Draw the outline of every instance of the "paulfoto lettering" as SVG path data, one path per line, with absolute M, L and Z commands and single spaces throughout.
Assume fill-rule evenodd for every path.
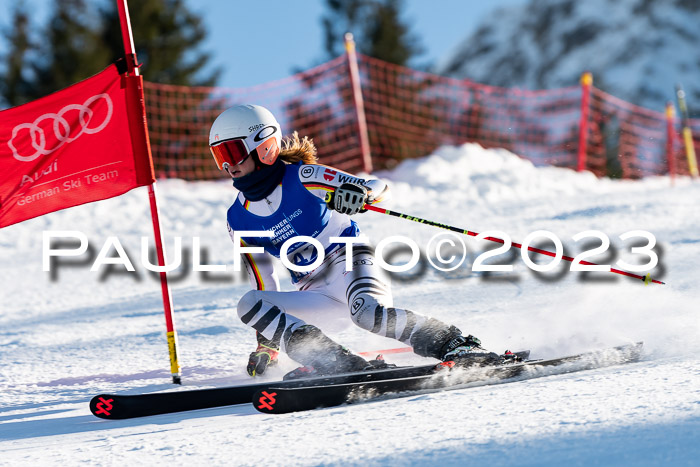
M 487 259 L 502 255 L 511 250 L 511 245 L 519 246 L 522 260 L 527 267 L 536 272 L 550 271 L 557 267 L 563 259 L 571 262 L 570 271 L 599 272 L 610 272 L 612 266 L 608 264 L 596 264 L 585 260 L 606 252 L 611 246 L 609 237 L 603 232 L 592 230 L 578 233 L 571 238 L 576 242 L 587 238 L 599 240 L 600 246 L 582 251 L 573 258 L 565 255 L 561 240 L 552 232 L 541 230 L 529 234 L 521 244 L 514 244 L 504 231 L 488 231 L 477 236 L 476 240 L 496 240 L 501 246 L 478 254 L 473 261 L 470 269 L 475 272 L 513 272 L 513 264 L 486 263 Z M 415 267 L 421 259 L 421 249 L 417 242 L 406 236 L 397 235 L 384 238 L 375 247 L 375 257 L 379 266 L 392 273 L 406 272 Z M 307 236 L 293 236 L 285 239 L 280 248 L 280 262 L 291 271 L 303 273 L 312 271 L 321 265 L 325 259 L 325 250 L 317 239 Z M 454 234 L 439 233 L 432 236 L 426 245 L 428 263 L 437 271 L 448 272 L 457 269 L 464 263 L 468 253 L 466 245 L 461 237 Z M 79 231 L 43 231 L 42 259 L 43 271 L 49 272 L 56 258 L 81 256 L 86 253 L 89 243 L 87 236 Z M 655 268 L 660 260 L 655 250 L 656 240 L 652 233 L 640 230 L 622 233 L 619 237 L 623 242 L 634 238 L 642 239 L 643 244 L 630 246 L 630 253 L 644 260 L 631 263 L 619 258 L 615 266 L 634 272 L 646 272 Z M 114 265 L 121 266 L 128 272 L 136 271 L 133 262 L 117 237 L 111 236 L 105 240 L 90 269 L 97 273 L 103 266 Z M 276 238 L 275 230 L 263 231 L 233 231 L 233 272 L 241 271 L 241 254 L 264 254 L 264 247 L 245 244 L 241 239 Z M 182 237 L 174 237 L 173 255 L 168 264 L 158 265 L 149 261 L 149 238 L 144 236 L 141 240 L 141 264 L 145 269 L 155 272 L 172 272 L 182 265 Z M 192 237 L 192 270 L 196 272 L 227 272 L 227 266 L 223 264 L 202 264 L 200 237 Z M 403 264 L 390 264 L 386 259 L 389 245 L 410 250 L 410 258 Z M 353 245 L 367 245 L 366 237 L 330 237 L 330 243 L 344 245 L 347 254 L 352 255 Z M 69 248 L 53 248 L 54 240 L 73 241 L 78 246 Z M 554 252 L 533 247 L 537 240 L 551 242 L 554 247 Z M 289 259 L 302 253 L 311 257 L 305 264 L 296 264 Z M 531 251 L 549 258 L 546 264 L 533 261 Z M 352 271 L 353 262 L 346 262 L 346 271 Z M 116 256 L 110 255 L 114 251 Z

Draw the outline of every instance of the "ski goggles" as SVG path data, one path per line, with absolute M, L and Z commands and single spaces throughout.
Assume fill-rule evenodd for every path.
M 219 142 L 214 145 L 210 146 L 210 150 L 214 158 L 219 169 L 224 171 L 224 164 L 227 163 L 231 166 L 240 164 L 246 160 L 250 155 L 248 150 L 242 139 L 233 139 Z

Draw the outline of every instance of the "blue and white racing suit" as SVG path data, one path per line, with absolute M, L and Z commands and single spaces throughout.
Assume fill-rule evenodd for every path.
M 346 246 L 341 243 L 331 243 L 330 237 L 358 237 L 361 230 L 350 217 L 328 208 L 324 200 L 326 193 L 345 183 L 361 184 L 371 190 L 370 199 L 371 203 L 383 201 L 388 196 L 388 187 L 383 181 L 362 179 L 324 165 L 296 163 L 287 165 L 282 181 L 269 196 L 259 201 L 249 201 L 241 193 L 227 212 L 229 232 L 233 240 L 235 231 L 274 231 L 274 237 L 241 237 L 241 245 L 264 247 L 265 254 L 243 254 L 243 261 L 254 289 L 243 295 L 238 304 L 238 315 L 242 321 L 285 350 L 286 342 L 293 331 L 304 324 L 312 324 L 326 332 L 336 332 L 346 327 L 351 321 L 360 327 L 379 335 L 396 339 L 410 346 L 411 337 L 427 319 L 423 316 L 408 310 L 394 308 L 388 274 L 376 264 L 371 247 L 354 244 L 351 259 L 346 258 Z M 324 246 L 325 260 L 313 271 L 302 273 L 289 270 L 297 292 L 281 292 L 271 257 L 279 258 L 281 244 L 295 236 L 311 236 Z M 288 249 L 287 259 L 296 266 L 307 266 L 317 260 L 318 250 L 309 243 L 297 242 Z M 346 261 L 352 261 L 352 271 L 346 271 Z

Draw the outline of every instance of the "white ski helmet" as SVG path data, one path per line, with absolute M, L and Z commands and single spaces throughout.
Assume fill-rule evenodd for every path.
M 282 140 L 281 127 L 271 112 L 262 106 L 254 105 L 236 105 L 226 110 L 218 116 L 212 125 L 209 137 L 209 145 L 213 156 L 220 170 L 224 170 L 226 165 L 236 165 L 242 163 L 255 151 L 260 163 L 268 165 L 272 165 L 276 160 L 280 151 Z

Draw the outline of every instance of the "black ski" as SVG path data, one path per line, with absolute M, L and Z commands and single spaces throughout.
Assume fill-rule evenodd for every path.
M 338 406 L 343 404 L 370 400 L 391 393 L 402 393 L 409 395 L 418 391 L 432 391 L 450 389 L 455 389 L 462 385 L 477 382 L 489 383 L 519 377 L 526 379 L 547 375 L 547 371 L 537 371 L 547 367 L 561 366 L 569 363 L 573 365 L 561 372 L 571 372 L 635 361 L 641 357 L 642 342 L 610 349 L 545 360 L 533 360 L 519 363 L 473 368 L 462 368 L 420 375 L 364 382 L 352 382 L 320 386 L 300 387 L 283 387 L 270 384 L 264 389 L 259 389 L 253 397 L 253 404 L 259 412 L 278 414 Z
M 206 389 L 183 390 L 179 391 L 131 395 L 101 394 L 93 397 L 90 403 L 90 411 L 97 417 L 108 419 L 124 419 L 231 405 L 250 403 L 254 394 L 261 389 L 268 388 L 271 384 L 277 387 L 300 387 L 304 386 L 338 384 L 365 381 L 370 381 L 381 378 L 394 378 L 424 374 L 433 369 L 434 365 L 427 365 L 418 367 L 398 367 L 356 373 L 291 380 Z
M 224 406 L 250 403 L 256 393 L 273 385 L 278 388 L 289 388 L 377 381 L 381 379 L 392 379 L 425 375 L 433 372 L 436 364 L 396 367 L 336 375 L 271 382 L 207 389 L 184 390 L 169 392 L 130 395 L 102 394 L 93 397 L 89 404 L 91 412 L 97 417 L 107 419 L 124 419 L 179 412 Z M 529 351 L 515 352 L 521 359 L 527 359 Z

